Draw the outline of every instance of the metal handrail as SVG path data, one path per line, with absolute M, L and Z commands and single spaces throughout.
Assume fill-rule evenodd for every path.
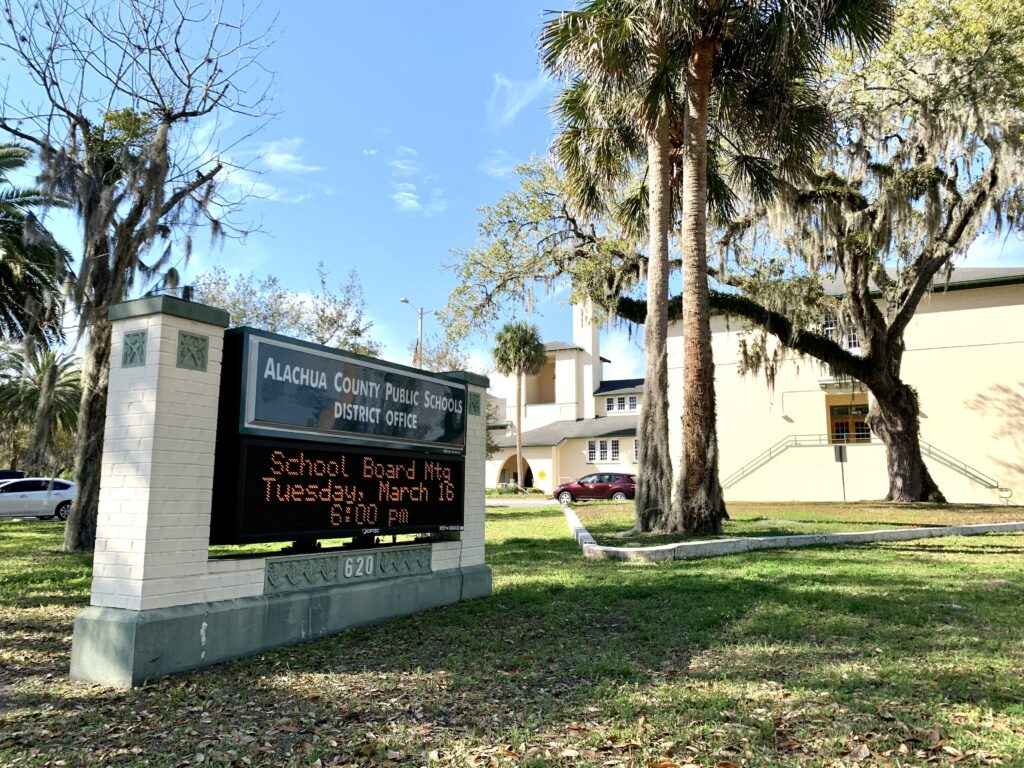
M 776 458 L 790 448 L 797 447 L 818 447 L 832 445 L 881 445 L 880 441 L 875 440 L 873 436 L 867 439 L 858 439 L 854 435 L 843 433 L 833 434 L 799 434 L 786 436 L 742 466 L 722 481 L 722 488 L 728 488 L 751 474 Z M 1012 494 L 1012 490 L 1002 487 L 999 482 L 975 468 L 921 439 L 920 444 L 923 454 L 956 471 L 971 480 L 1000 493 L 1002 499 L 1008 499 Z

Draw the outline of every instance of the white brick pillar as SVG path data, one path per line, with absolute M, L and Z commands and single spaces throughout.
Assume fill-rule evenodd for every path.
M 444 373 L 449 378 L 464 382 L 467 388 L 466 451 L 464 474 L 464 509 L 463 518 L 464 530 L 432 545 L 432 571 L 483 565 L 485 536 L 484 529 L 485 498 L 486 420 L 486 394 L 488 378 L 467 372 Z M 491 588 L 487 579 L 487 595 Z
M 138 610 L 201 601 L 206 584 L 213 474 L 223 334 L 229 315 L 223 310 L 164 296 L 133 300 L 113 307 L 111 364 L 91 602 L 93 606 Z
M 470 379 L 467 383 L 467 396 L 470 406 L 467 416 L 466 443 L 464 529 L 462 534 L 461 567 L 483 565 L 485 540 L 484 523 L 485 504 L 486 418 L 486 384 Z

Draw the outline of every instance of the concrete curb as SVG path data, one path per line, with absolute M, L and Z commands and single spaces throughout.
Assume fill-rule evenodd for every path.
M 829 546 L 922 539 L 951 536 L 969 536 L 993 533 L 1013 533 L 1024 532 L 1024 522 L 964 525 L 939 527 L 887 529 L 883 530 L 782 536 L 733 538 L 691 542 L 683 542 L 653 547 L 611 547 L 599 545 L 569 505 L 563 505 L 562 509 L 571 534 L 580 546 L 583 554 L 586 558 L 622 561 L 655 562 L 722 556 L 763 549 L 792 548 L 812 546 Z

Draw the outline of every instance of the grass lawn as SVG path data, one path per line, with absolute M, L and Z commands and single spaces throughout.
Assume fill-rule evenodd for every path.
M 883 503 L 804 503 L 732 502 L 728 507 L 730 518 L 724 525 L 723 537 L 772 536 L 917 527 L 1024 521 L 1024 508 L 984 505 L 941 505 L 925 504 L 907 505 Z M 646 534 L 625 535 L 634 523 L 632 504 L 603 503 L 586 503 L 573 505 L 581 521 L 600 544 L 611 546 L 651 546 L 706 537 Z
M 488 561 L 495 571 L 495 595 L 154 683 L 126 693 L 70 682 L 67 676 L 73 616 L 87 604 L 89 559 L 58 555 L 60 526 L 42 522 L 0 522 L 0 765 L 374 765 L 543 766 L 552 764 L 668 768 L 680 766 L 1024 765 L 1024 535 L 1007 535 L 750 553 L 731 558 L 652 565 L 583 560 L 557 509 L 488 508 Z M 778 504 L 749 514 L 771 520 L 790 518 Z

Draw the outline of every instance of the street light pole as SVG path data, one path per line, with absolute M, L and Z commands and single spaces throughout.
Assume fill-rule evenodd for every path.
M 416 367 L 422 370 L 423 366 L 422 354 L 423 350 L 423 330 L 424 308 L 420 307 L 418 311 L 418 339 L 416 351 Z
M 408 298 L 402 297 L 399 301 L 412 307 L 418 313 L 418 333 L 416 350 L 414 360 L 414 366 L 420 369 L 423 368 L 422 362 L 423 340 L 423 322 L 425 309 L 421 307 L 416 308 Z

